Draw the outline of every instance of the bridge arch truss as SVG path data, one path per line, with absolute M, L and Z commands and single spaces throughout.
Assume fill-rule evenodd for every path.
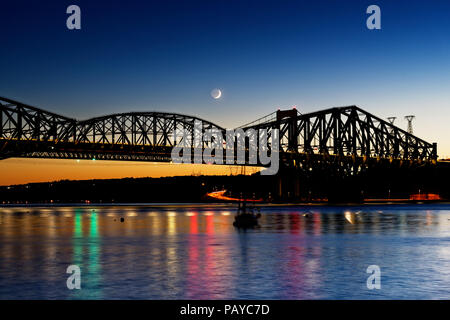
M 171 149 L 177 144 L 177 132 L 184 130 L 194 133 L 195 122 L 201 122 L 202 133 L 209 129 L 214 129 L 224 133 L 225 129 L 211 122 L 196 117 L 174 113 L 156 112 L 134 112 L 109 115 L 80 121 L 53 113 L 6 98 L 0 98 L 0 159 L 14 157 L 77 159 L 85 159 L 171 162 Z M 325 159 L 349 159 L 354 162 L 383 161 L 432 162 L 437 159 L 437 145 L 429 143 L 355 106 L 328 109 L 306 114 L 301 114 L 295 110 L 277 111 L 276 117 L 247 126 L 241 129 L 267 129 L 270 139 L 273 129 L 279 129 L 280 158 L 290 161 L 304 162 L 311 158 L 318 164 Z

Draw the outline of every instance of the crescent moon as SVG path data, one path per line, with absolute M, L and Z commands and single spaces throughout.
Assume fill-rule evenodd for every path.
M 211 96 L 215 99 L 219 99 L 221 97 L 222 93 L 220 89 L 215 89 L 211 91 Z

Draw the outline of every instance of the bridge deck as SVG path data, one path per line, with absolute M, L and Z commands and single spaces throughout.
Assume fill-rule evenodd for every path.
M 157 112 L 135 112 L 110 115 L 79 121 L 50 112 L 9 99 L 0 97 L 0 159 L 12 157 L 72 159 L 85 159 L 171 162 L 171 149 L 179 143 L 178 132 L 184 131 L 202 135 L 208 130 L 215 130 L 224 134 L 226 130 L 211 122 L 192 116 L 173 113 Z M 248 132 L 254 130 L 259 141 L 257 131 L 263 129 L 267 131 L 269 141 L 278 132 L 280 159 L 284 164 L 305 163 L 312 161 L 319 163 L 344 162 L 373 165 L 381 163 L 435 163 L 437 158 L 437 145 L 429 143 L 355 106 L 348 106 L 323 110 L 306 114 L 287 111 L 278 111 L 276 118 L 268 117 L 266 122 L 260 121 L 241 129 Z M 203 141 L 201 149 L 212 148 L 212 141 Z M 190 146 L 194 149 L 194 139 L 190 138 Z M 268 149 L 272 150 L 274 140 L 268 144 Z M 259 163 L 249 164 L 245 165 L 262 165 Z

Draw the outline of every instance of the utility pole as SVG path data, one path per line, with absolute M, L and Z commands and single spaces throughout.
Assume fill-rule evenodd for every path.
M 412 120 L 416 117 L 413 115 L 407 115 L 409 116 L 405 116 L 405 118 L 408 122 L 407 132 L 410 134 L 413 134 Z

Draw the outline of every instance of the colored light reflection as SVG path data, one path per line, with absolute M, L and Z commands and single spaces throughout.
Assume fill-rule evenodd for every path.
M 176 231 L 176 219 L 175 215 L 169 215 L 168 218 L 168 234 L 171 235 L 175 235 Z
M 89 227 L 87 236 L 83 234 L 84 224 L 83 217 L 83 213 L 81 209 L 76 209 L 75 214 L 73 238 L 73 260 L 72 264 L 79 266 L 82 273 L 87 273 L 88 283 L 82 282 L 82 290 L 74 290 L 73 295 L 80 298 L 89 298 L 97 299 L 101 298 L 101 291 L 99 287 L 101 283 L 101 272 L 99 260 L 100 250 L 100 239 L 98 229 L 98 214 L 95 212 L 88 214 L 89 220 Z M 86 264 L 84 257 L 83 252 L 87 246 L 88 258 Z
M 214 234 L 214 223 L 213 219 L 214 217 L 212 215 L 208 215 L 205 217 L 206 221 L 206 234 Z
M 81 265 L 82 261 L 82 253 L 83 249 L 82 240 L 83 235 L 82 214 L 80 209 L 77 209 L 75 212 L 74 237 L 73 235 L 73 264 L 77 265 Z
M 300 232 L 301 226 L 301 222 L 300 218 L 299 213 L 295 212 L 291 212 L 289 216 L 290 218 L 290 222 L 289 229 L 291 234 L 299 234 Z
M 197 234 L 198 232 L 198 223 L 197 219 L 198 219 L 197 215 L 193 214 L 195 215 L 190 216 L 190 234 Z
M 230 265 L 232 261 L 231 257 L 227 256 L 228 252 L 223 249 L 219 240 L 213 236 L 218 226 L 216 219 L 223 220 L 227 220 L 226 216 L 215 216 L 211 214 L 206 215 L 204 214 L 196 214 L 189 217 L 190 230 L 187 242 L 188 248 L 187 252 L 188 256 L 185 278 L 187 289 L 187 299 L 223 299 L 227 294 L 232 286 L 234 285 L 232 281 L 223 281 L 230 278 L 233 271 Z M 205 237 L 197 235 L 201 232 L 211 236 Z M 200 231 L 198 225 L 204 225 L 205 229 Z
M 321 221 L 321 217 L 320 213 L 316 212 L 312 213 L 313 219 L 314 224 L 313 225 L 314 235 L 320 235 L 321 233 L 321 226 L 322 222 Z

